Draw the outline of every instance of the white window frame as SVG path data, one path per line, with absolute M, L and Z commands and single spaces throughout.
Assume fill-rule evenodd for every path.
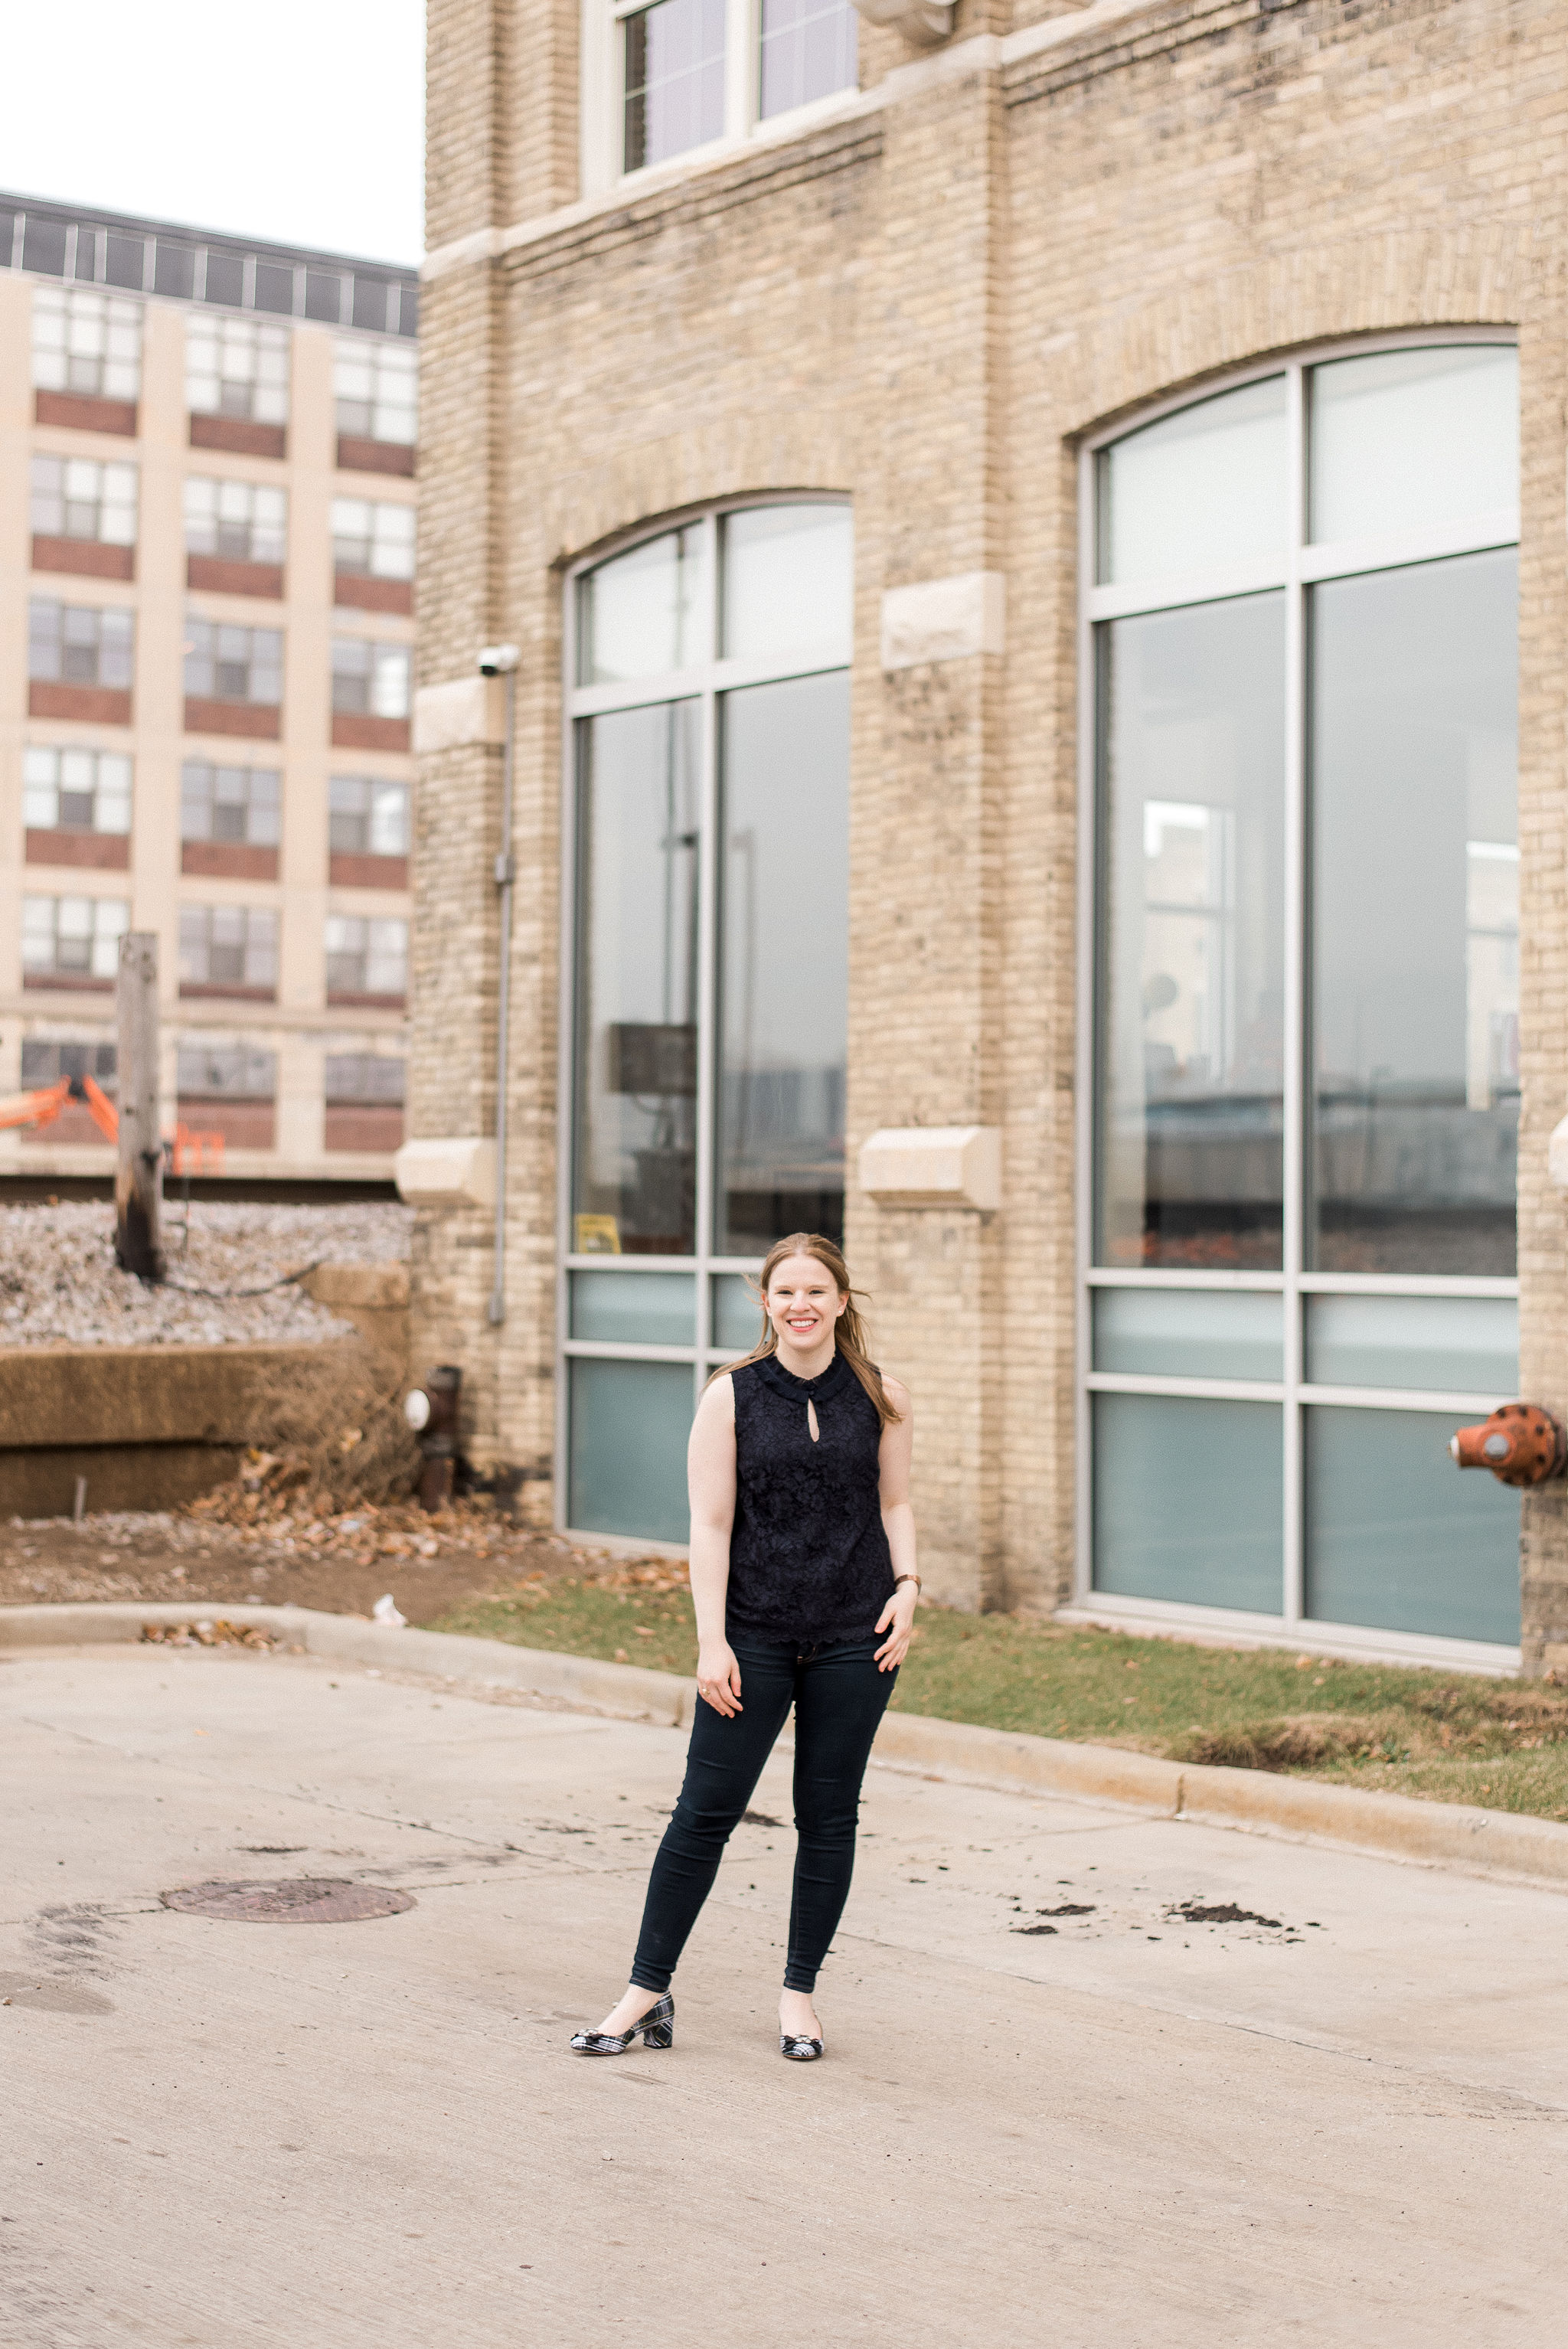
M 761 0 L 726 0 L 726 98 L 724 131 L 716 139 L 628 173 L 623 170 L 624 108 L 622 26 L 626 18 L 643 12 L 651 0 L 583 0 L 580 55 L 580 143 L 582 193 L 586 199 L 622 183 L 634 188 L 648 178 L 686 167 L 738 148 L 761 132 L 769 134 L 785 125 L 786 135 L 838 112 L 860 95 L 855 84 L 766 119 L 759 116 Z
M 1305 507 L 1306 378 L 1314 367 L 1392 350 L 1518 344 L 1511 328 L 1423 328 L 1328 342 L 1239 368 L 1149 405 L 1083 440 L 1079 452 L 1078 1011 L 1076 1177 L 1077 1329 L 1074 1613 L 1080 1619 L 1207 1631 L 1216 1637 L 1491 1672 L 1519 1671 L 1522 1651 L 1502 1645 L 1326 1622 L 1305 1614 L 1303 1432 L 1308 1404 L 1483 1416 L 1507 1396 L 1316 1385 L 1305 1379 L 1304 1299 L 1310 1294 L 1518 1298 L 1519 1278 L 1341 1274 L 1301 1271 L 1305 1209 L 1305 764 L 1307 591 L 1315 582 L 1518 544 L 1519 508 L 1477 515 L 1466 525 L 1356 542 L 1310 543 Z M 1286 617 L 1284 826 L 1285 857 L 1283 1271 L 1099 1267 L 1095 1261 L 1097 752 L 1096 627 L 1108 620 L 1259 592 L 1284 591 Z M 1284 1594 L 1280 1616 L 1110 1594 L 1093 1588 L 1092 1395 L 1103 1392 L 1259 1401 L 1283 1406 L 1284 1467 Z M 1290 535 L 1283 558 L 1125 586 L 1097 582 L 1097 456 L 1142 427 L 1248 384 L 1281 377 L 1286 384 Z M 1113 1288 L 1271 1292 L 1283 1297 L 1284 1380 L 1265 1381 L 1095 1371 L 1092 1366 L 1092 1311 L 1095 1291 Z
M 686 508 L 623 533 L 571 568 L 564 581 L 561 825 L 562 854 L 558 1062 L 554 1524 L 568 1531 L 571 1361 L 584 1357 L 689 1365 L 694 1379 L 694 1410 L 710 1374 L 748 1350 L 713 1340 L 714 1285 L 724 1275 L 759 1275 L 766 1255 L 726 1255 L 714 1246 L 717 969 L 718 712 L 723 697 L 748 685 L 852 669 L 852 646 L 841 659 L 747 661 L 715 657 L 720 589 L 719 528 L 728 515 L 794 505 L 853 507 L 851 498 L 830 492 L 799 491 L 759 494 Z M 684 1256 L 582 1254 L 573 1247 L 578 1079 L 576 1060 L 579 814 L 578 724 L 603 712 L 685 700 L 700 703 L 700 846 L 695 1252 Z M 581 583 L 593 572 L 640 545 L 693 526 L 702 530 L 705 543 L 700 601 L 692 608 L 703 653 L 690 667 L 612 684 L 577 683 Z M 694 1281 L 694 1338 L 686 1344 L 571 1337 L 571 1275 L 608 1269 L 634 1278 L 661 1273 L 690 1274 Z M 672 1546 L 637 1537 L 637 1546 L 654 1553 Z

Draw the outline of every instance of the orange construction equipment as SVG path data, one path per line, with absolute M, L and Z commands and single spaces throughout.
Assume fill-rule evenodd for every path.
M 0 1129 L 29 1125 L 39 1131 L 52 1123 L 71 1100 L 83 1102 L 105 1139 L 111 1143 L 118 1142 L 119 1124 L 117 1109 L 93 1078 L 89 1076 L 60 1079 L 56 1084 L 0 1102 Z
M 112 1144 L 118 1142 L 119 1123 L 117 1109 L 92 1076 L 63 1078 L 51 1086 L 0 1101 L 0 1130 L 27 1125 L 39 1132 L 47 1128 L 71 1101 L 82 1101 L 105 1140 Z M 178 1174 L 222 1174 L 224 1160 L 224 1138 L 220 1132 L 192 1130 L 181 1123 L 177 1124 L 170 1141 L 172 1171 Z

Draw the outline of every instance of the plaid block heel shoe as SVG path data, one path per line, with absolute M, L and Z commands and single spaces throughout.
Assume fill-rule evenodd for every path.
M 674 1997 L 665 1992 L 640 2021 L 623 2033 L 580 2032 L 570 2039 L 571 2050 L 591 2056 L 613 2056 L 625 2053 L 640 2033 L 647 2050 L 666 2050 L 673 2046 Z
M 823 2042 L 819 2038 L 804 2034 L 789 2034 L 780 2033 L 779 2052 L 788 2060 L 798 2062 L 818 2061 L 823 2054 Z

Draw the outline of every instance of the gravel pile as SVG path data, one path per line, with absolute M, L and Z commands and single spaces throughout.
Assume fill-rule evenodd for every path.
M 349 1326 L 290 1284 L 259 1296 L 236 1298 L 228 1292 L 263 1288 L 316 1262 L 362 1265 L 407 1260 L 414 1212 L 399 1205 L 373 1203 L 331 1206 L 192 1203 L 187 1243 L 182 1205 L 166 1212 L 163 1236 L 170 1281 L 151 1288 L 115 1268 L 113 1206 L 89 1202 L 0 1207 L 0 1346 L 202 1344 L 323 1341 L 346 1334 Z M 224 1292 L 219 1298 L 181 1293 L 195 1289 Z

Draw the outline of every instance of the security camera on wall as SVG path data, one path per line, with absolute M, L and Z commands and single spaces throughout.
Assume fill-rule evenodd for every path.
M 515 670 L 519 665 L 520 654 L 518 647 L 510 643 L 482 647 L 477 657 L 477 665 L 480 674 L 486 677 L 492 677 Z

